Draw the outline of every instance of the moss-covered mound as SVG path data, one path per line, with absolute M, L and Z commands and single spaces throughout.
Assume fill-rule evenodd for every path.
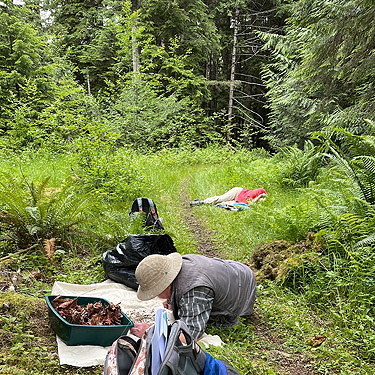
M 299 268 L 307 262 L 315 263 L 323 248 L 323 244 L 315 239 L 314 233 L 308 233 L 306 239 L 295 243 L 286 241 L 279 241 L 277 240 L 257 246 L 254 250 L 251 260 L 252 262 L 251 266 L 255 273 L 258 284 L 266 279 L 279 281 L 284 280 L 291 269 Z

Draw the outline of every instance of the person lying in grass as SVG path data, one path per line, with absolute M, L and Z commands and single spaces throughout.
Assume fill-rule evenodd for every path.
M 204 200 L 197 199 L 190 202 L 190 206 L 205 204 L 224 205 L 233 205 L 236 203 L 243 203 L 249 205 L 249 206 L 263 200 L 268 196 L 265 190 L 261 188 L 254 190 L 250 190 L 239 187 L 234 187 L 222 195 L 209 197 Z
M 195 339 L 201 338 L 208 323 L 218 327 L 225 328 L 233 327 L 239 323 L 238 317 L 252 315 L 257 292 L 256 281 L 253 271 L 246 265 L 236 261 L 216 258 L 209 258 L 201 255 L 191 254 L 182 256 L 176 252 L 166 256 L 155 254 L 148 256 L 141 261 L 136 268 L 135 275 L 139 285 L 136 296 L 141 300 L 148 300 L 157 296 L 166 300 L 163 303 L 165 308 L 172 310 L 175 319 L 179 319 L 184 321 Z M 147 323 L 140 322 L 134 324 L 130 331 L 134 336 L 141 337 L 149 326 Z

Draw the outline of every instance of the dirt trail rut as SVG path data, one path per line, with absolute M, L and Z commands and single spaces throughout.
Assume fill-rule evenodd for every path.
M 211 240 L 213 233 L 211 232 L 201 224 L 199 219 L 195 216 L 194 212 L 194 208 L 190 207 L 189 202 L 190 200 L 187 192 L 186 181 L 183 185 L 181 193 L 181 199 L 183 210 L 182 215 L 184 220 L 188 226 L 190 230 L 194 236 L 198 252 L 203 255 L 210 257 L 218 257 L 219 253 L 215 243 Z

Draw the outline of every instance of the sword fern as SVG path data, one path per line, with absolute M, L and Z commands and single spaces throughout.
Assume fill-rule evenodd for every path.
M 89 194 L 83 195 L 76 194 L 72 184 L 67 183 L 60 188 L 48 188 L 49 177 L 38 183 L 33 182 L 29 183 L 25 177 L 17 179 L 8 174 L 2 173 L 0 183 L 0 234 L 7 247 L 28 247 L 36 243 L 43 244 L 47 239 L 56 238 L 62 243 L 71 235 L 78 234 L 80 226 L 89 216 L 94 204 Z

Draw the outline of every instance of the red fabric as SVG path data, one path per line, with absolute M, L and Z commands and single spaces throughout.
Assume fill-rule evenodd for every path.
M 242 189 L 242 190 L 239 194 L 236 200 L 236 202 L 243 203 L 247 203 L 247 201 L 250 197 L 250 199 L 254 199 L 260 195 L 262 194 L 266 194 L 266 192 L 264 189 L 260 188 L 259 189 L 253 190 Z

